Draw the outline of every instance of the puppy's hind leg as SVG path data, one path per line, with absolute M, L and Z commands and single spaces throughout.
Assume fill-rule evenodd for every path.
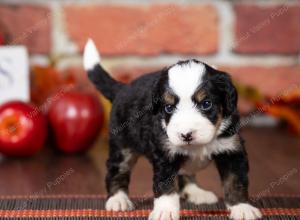
M 106 203 L 106 210 L 113 211 L 125 211 L 134 209 L 134 206 L 128 196 L 128 187 L 130 180 L 130 176 L 131 170 L 137 160 L 137 155 L 128 148 L 123 148 L 119 147 L 117 143 L 111 140 L 110 143 L 110 147 L 109 158 L 107 162 L 107 167 L 106 186 L 109 198 Z
M 217 202 L 218 200 L 217 196 L 212 192 L 203 189 L 198 186 L 195 175 L 191 175 L 181 174 L 178 177 L 178 184 L 180 192 L 181 197 L 187 200 L 187 201 L 197 205 L 202 204 L 212 204 Z

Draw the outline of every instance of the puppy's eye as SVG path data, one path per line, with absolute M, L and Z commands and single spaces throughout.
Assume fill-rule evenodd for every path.
M 174 112 L 175 108 L 175 106 L 171 105 L 166 105 L 165 108 L 165 112 L 168 114 L 172 114 Z
M 208 99 L 207 99 L 203 101 L 200 105 L 201 110 L 206 111 L 210 110 L 212 107 L 212 101 Z

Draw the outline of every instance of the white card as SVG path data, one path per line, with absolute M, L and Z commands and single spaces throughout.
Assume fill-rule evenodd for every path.
M 29 71 L 29 65 L 28 54 L 26 48 L 21 46 L 4 46 L 0 48 L 0 104 L 4 103 L 8 101 L 17 100 L 28 102 L 30 99 Z

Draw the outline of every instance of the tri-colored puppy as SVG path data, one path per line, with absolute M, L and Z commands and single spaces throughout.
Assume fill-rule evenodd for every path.
M 84 66 L 90 79 L 103 95 L 112 102 L 112 109 L 110 119 L 109 143 L 110 147 L 109 158 L 107 162 L 107 171 L 106 184 L 109 198 L 106 203 L 106 210 L 120 211 L 133 210 L 133 204 L 128 196 L 128 186 L 130 178 L 130 173 L 139 156 L 143 155 L 149 160 L 153 167 L 154 174 L 153 179 L 154 207 L 149 217 L 152 220 L 179 220 L 180 196 L 195 204 L 209 204 L 217 202 L 217 198 L 214 193 L 200 188 L 197 184 L 195 177 L 196 173 L 207 166 L 209 162 L 214 161 L 221 177 L 225 193 L 225 201 L 232 219 L 243 219 L 247 220 L 260 218 L 261 214 L 259 210 L 248 203 L 248 162 L 246 150 L 236 128 L 239 122 L 239 115 L 237 109 L 237 93 L 229 75 L 196 60 L 181 61 L 160 71 L 144 75 L 128 84 L 124 84 L 116 81 L 101 67 L 99 54 L 93 42 L 89 40 L 86 45 L 84 53 Z M 178 180 L 179 192 L 176 188 L 176 180 Z

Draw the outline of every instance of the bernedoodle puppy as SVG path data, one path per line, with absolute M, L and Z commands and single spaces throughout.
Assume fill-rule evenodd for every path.
M 239 114 L 237 110 L 237 93 L 229 75 L 194 59 L 182 61 L 156 72 L 144 75 L 128 84 L 124 84 L 115 80 L 101 67 L 99 54 L 92 40 L 88 40 L 84 52 L 83 62 L 89 78 L 103 95 L 112 102 L 109 135 L 109 158 L 107 162 L 107 169 L 106 184 L 108 195 L 106 210 L 119 211 L 131 210 L 135 207 L 128 196 L 128 188 L 131 170 L 140 155 L 145 156 L 152 165 L 154 174 L 153 179 L 154 207 L 149 217 L 152 220 L 178 220 L 180 211 L 180 196 L 195 204 L 209 204 L 216 203 L 218 199 L 214 193 L 204 190 L 198 186 L 195 176 L 198 171 L 204 168 L 213 160 L 216 165 L 223 184 L 225 195 L 225 201 L 232 219 L 258 219 L 262 216 L 259 210 L 248 203 L 248 163 L 247 154 L 241 138 L 236 128 L 239 122 Z M 178 188 L 176 183 L 178 179 Z

